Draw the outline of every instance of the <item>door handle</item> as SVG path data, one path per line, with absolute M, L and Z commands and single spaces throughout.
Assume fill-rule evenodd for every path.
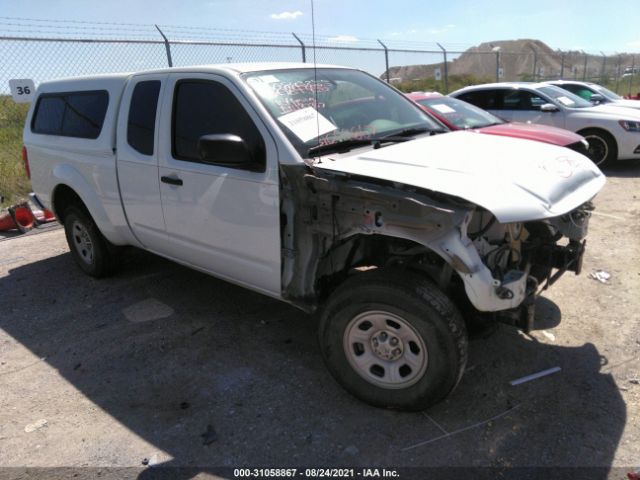
M 161 181 L 168 184 L 178 186 L 182 186 L 183 184 L 183 180 L 175 177 L 161 176 Z

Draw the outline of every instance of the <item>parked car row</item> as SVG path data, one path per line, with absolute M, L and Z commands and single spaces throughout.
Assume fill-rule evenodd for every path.
M 469 86 L 455 91 L 447 98 L 439 95 L 416 92 L 407 95 L 451 128 L 481 128 L 482 132 L 526 138 L 567 146 L 587 155 L 596 165 L 603 166 L 615 160 L 640 158 L 640 101 L 623 99 L 607 89 L 598 85 L 584 82 L 564 81 L 549 81 L 540 83 L 524 82 L 506 82 Z M 589 143 L 585 151 L 583 142 L 570 142 L 571 138 L 559 133 L 558 128 L 579 134 Z M 554 131 L 542 128 L 542 126 L 557 127 Z M 472 105 L 480 108 L 471 110 Z
M 582 154 L 588 155 L 588 142 L 581 136 L 567 130 L 550 126 L 521 123 L 506 122 L 500 118 L 490 113 L 460 99 L 444 96 L 436 92 L 414 92 L 406 95 L 417 103 L 425 110 L 437 118 L 452 130 L 474 130 L 481 133 L 533 140 L 570 148 Z

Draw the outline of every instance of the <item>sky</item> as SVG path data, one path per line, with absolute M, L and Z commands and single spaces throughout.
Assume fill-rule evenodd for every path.
M 535 0 L 483 0 L 314 0 L 316 34 L 332 37 L 336 42 L 355 44 L 366 39 L 380 39 L 392 45 L 398 42 L 440 42 L 450 49 L 465 48 L 487 41 L 523 38 L 540 39 L 554 49 L 584 50 L 595 53 L 602 51 L 608 54 L 619 52 L 640 53 L 640 2 L 636 0 Z M 102 22 L 179 25 L 227 29 L 311 34 L 311 0 L 154 0 L 0 0 L 1 21 L 12 23 L 4 17 Z

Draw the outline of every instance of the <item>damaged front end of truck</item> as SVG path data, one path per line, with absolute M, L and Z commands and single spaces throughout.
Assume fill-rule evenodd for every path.
M 428 172 L 424 164 L 406 158 L 410 147 L 415 154 L 420 150 L 419 140 L 378 150 L 301 165 L 281 166 L 282 193 L 283 297 L 298 306 L 311 312 L 330 295 L 334 288 L 349 277 L 371 269 L 388 268 L 422 273 L 453 300 L 469 320 L 481 316 L 509 323 L 527 331 L 532 329 L 535 297 L 567 272 L 580 273 L 590 215 L 594 207 L 590 200 L 604 182 L 603 174 L 572 152 L 560 159 L 551 168 L 542 161 L 543 176 L 553 179 L 557 186 L 546 185 L 544 194 L 528 185 L 520 185 L 520 194 L 500 199 L 495 190 L 509 193 L 500 182 L 490 183 L 485 175 L 477 175 L 475 193 L 464 189 L 470 175 L 460 175 L 461 169 L 452 162 L 445 168 L 440 166 Z M 397 162 L 390 178 L 382 178 L 381 162 L 388 162 L 397 155 L 403 155 L 405 160 Z M 451 182 L 440 174 L 443 169 L 454 173 Z M 432 188 L 439 177 L 445 193 Z M 567 172 L 557 169 L 571 169 L 572 180 L 566 178 Z M 441 135 L 443 143 L 454 134 Z M 534 205 L 525 205 L 527 196 Z M 567 210 L 554 215 L 559 207 Z M 477 134 L 472 139 L 483 140 Z M 483 206 L 470 200 L 482 201 Z

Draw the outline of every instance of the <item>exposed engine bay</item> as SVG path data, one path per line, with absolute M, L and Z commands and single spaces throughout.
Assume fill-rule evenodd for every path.
M 533 302 L 537 294 L 552 284 L 567 271 L 580 272 L 588 223 L 593 206 L 589 201 L 563 216 L 536 221 L 500 223 L 492 213 L 460 198 L 382 180 L 330 173 L 304 166 L 282 166 L 282 201 L 283 291 L 285 299 L 308 311 L 314 310 L 338 283 L 361 270 L 384 267 L 421 271 L 453 297 L 467 303 L 475 314 L 487 314 L 529 330 L 533 320 Z

